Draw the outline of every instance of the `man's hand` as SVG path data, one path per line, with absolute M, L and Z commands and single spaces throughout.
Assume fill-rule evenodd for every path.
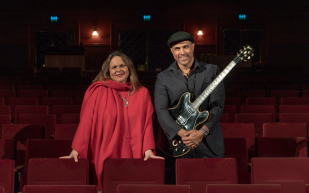
M 200 130 L 189 130 L 191 131 L 187 131 L 184 133 L 184 137 L 182 137 L 182 139 L 185 145 L 192 149 L 195 149 L 199 144 L 202 141 L 203 137 L 203 132 Z

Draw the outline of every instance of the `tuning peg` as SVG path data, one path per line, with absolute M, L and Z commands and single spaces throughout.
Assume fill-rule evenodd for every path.
M 244 60 L 244 62 L 247 62 L 247 60 Z
M 255 55 L 252 53 L 251 56 L 252 57 Z
M 250 56 L 247 58 L 250 59 Z

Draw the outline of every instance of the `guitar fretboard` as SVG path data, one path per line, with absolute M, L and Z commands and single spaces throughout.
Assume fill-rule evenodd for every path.
M 241 61 L 241 60 L 237 55 L 229 64 L 215 79 L 201 94 L 191 105 L 191 106 L 193 109 L 197 109 L 210 94 L 218 85 L 231 70 L 237 63 Z

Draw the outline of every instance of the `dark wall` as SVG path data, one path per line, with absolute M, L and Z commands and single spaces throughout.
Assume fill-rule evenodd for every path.
M 0 52 L 1 66 L 27 67 L 35 67 L 35 44 L 34 33 L 38 31 L 62 31 L 71 30 L 74 34 L 74 44 L 78 45 L 82 42 L 86 49 L 86 69 L 93 70 L 99 68 L 110 51 L 117 49 L 117 30 L 137 30 L 175 29 L 187 31 L 193 34 L 196 45 L 195 55 L 198 59 L 202 53 L 223 54 L 223 29 L 261 29 L 261 62 L 276 61 L 276 57 L 280 57 L 279 53 L 269 55 L 276 51 L 275 47 L 297 44 L 309 44 L 309 27 L 307 23 L 309 16 L 309 1 L 301 0 L 296 2 L 268 1 L 264 0 L 254 1 L 234 0 L 236 1 L 214 0 L 205 1 L 199 0 L 193 1 L 180 0 L 176 2 L 163 0 L 152 1 L 148 0 L 137 0 L 127 1 L 115 0 L 97 1 L 91 0 L 87 1 L 81 0 L 55 0 L 51 1 L 31 0 L 27 1 L 19 0 L 4 0 L 0 7 Z M 145 23 L 140 20 L 143 13 L 151 13 L 154 22 Z M 249 19 L 245 22 L 236 21 L 235 15 L 239 13 L 246 13 Z M 49 15 L 58 15 L 60 24 L 49 23 Z M 198 28 L 202 28 L 204 36 L 196 36 Z M 99 36 L 95 37 L 91 35 L 94 28 L 98 30 Z M 166 42 L 158 42 L 158 44 L 166 44 Z

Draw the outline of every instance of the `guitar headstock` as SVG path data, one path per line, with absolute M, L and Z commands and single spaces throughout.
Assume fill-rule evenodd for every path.
M 239 53 L 238 53 L 236 58 L 234 59 L 235 61 L 233 62 L 238 63 L 242 61 L 246 61 L 245 62 L 250 59 L 250 58 L 254 56 L 253 51 L 254 53 L 254 49 L 251 46 L 247 45 L 242 48 L 244 49 L 240 49 Z

